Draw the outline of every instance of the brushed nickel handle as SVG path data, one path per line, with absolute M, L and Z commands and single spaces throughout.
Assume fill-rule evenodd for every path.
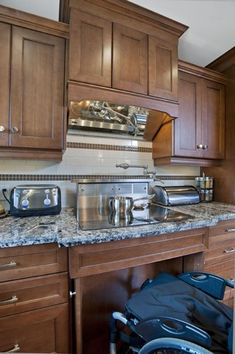
M 18 301 L 18 299 L 14 294 L 11 298 L 6 300 L 0 301 L 0 306 L 3 305 L 10 304 L 14 303 Z
M 208 149 L 208 145 L 203 145 L 202 149 L 204 150 Z
M 10 261 L 9 263 L 0 265 L 0 270 L 2 270 L 6 268 L 13 268 L 17 266 L 17 263 L 14 261 Z
M 6 351 L 6 353 L 13 353 L 21 351 L 20 350 L 20 346 L 17 344 L 16 344 L 13 346 L 15 347 L 10 350 Z
M 224 232 L 229 232 L 227 233 L 231 232 L 235 232 L 235 228 L 229 228 L 224 230 L 226 231 Z
M 10 130 L 12 134 L 16 134 L 19 133 L 19 129 L 15 126 L 10 129 Z
M 203 149 L 203 144 L 198 144 L 197 147 L 197 149 Z
M 0 133 L 6 133 L 7 131 L 7 129 L 2 125 L 0 125 Z
M 224 250 L 224 253 L 228 254 L 235 253 L 235 247 L 230 247 L 232 248 L 228 248 Z
M 76 291 L 72 292 L 71 290 L 69 293 L 70 298 L 74 298 L 72 297 L 76 296 Z

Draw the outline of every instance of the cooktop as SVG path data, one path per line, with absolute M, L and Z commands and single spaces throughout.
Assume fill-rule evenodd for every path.
M 92 208 L 87 209 L 83 209 L 79 216 L 79 225 L 82 230 L 93 230 L 126 227 L 137 226 L 160 223 L 165 222 L 177 222 L 186 220 L 189 218 L 193 218 L 193 216 L 180 212 L 170 209 L 170 208 L 154 204 L 151 204 L 148 208 L 138 209 L 133 209 L 132 212 L 128 213 L 122 219 L 118 213 L 109 213 L 109 211 L 103 211 L 97 214 L 97 210 L 92 211 Z

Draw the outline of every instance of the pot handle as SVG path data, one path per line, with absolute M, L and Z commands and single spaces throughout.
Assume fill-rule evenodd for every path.
M 133 202 L 141 200 L 147 200 L 145 199 L 150 200 L 152 200 L 155 196 L 155 194 L 152 194 L 145 197 L 142 197 L 134 199 L 133 198 Z

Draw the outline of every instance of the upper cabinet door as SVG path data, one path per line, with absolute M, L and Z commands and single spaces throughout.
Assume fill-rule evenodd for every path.
M 74 9 L 71 10 L 70 30 L 70 50 L 69 73 L 69 79 L 94 84 L 111 87 L 111 57 L 112 35 L 112 23 L 109 21 L 93 15 Z
M 205 158 L 220 159 L 224 158 L 225 132 L 225 88 L 223 84 L 222 84 L 207 80 L 203 80 L 202 110 L 203 124 L 202 137 L 203 145 L 204 143 L 203 156 Z
M 64 76 L 64 40 L 57 37 L 17 27 L 13 27 L 12 38 L 12 63 L 11 86 L 11 124 L 10 145 L 16 147 L 50 149 L 61 149 L 63 144 L 63 98 Z
M 175 131 L 175 156 L 196 157 L 201 157 L 202 149 L 200 149 L 198 144 L 202 141 L 201 136 L 202 125 L 201 104 L 201 79 L 197 77 L 183 72 L 179 72 L 179 118 L 176 119 L 174 123 Z
M 8 128 L 9 114 L 10 80 L 10 46 L 11 28 L 9 24 L 0 23 L 0 82 L 0 146 L 8 146 Z
M 138 93 L 147 94 L 147 35 L 144 33 L 138 31 L 119 24 L 113 24 L 113 88 L 121 89 Z
M 168 42 L 152 36 L 150 36 L 149 39 L 149 95 L 160 97 L 168 99 L 177 100 L 178 92 L 178 62 L 177 47 L 178 41 Z

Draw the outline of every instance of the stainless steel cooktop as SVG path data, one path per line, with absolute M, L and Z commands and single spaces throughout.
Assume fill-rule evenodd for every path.
M 80 213 L 79 218 L 79 225 L 82 230 L 93 230 L 115 228 L 137 226 L 160 223 L 163 222 L 180 222 L 188 219 L 189 218 L 193 218 L 192 216 L 184 213 L 172 210 L 172 209 L 154 204 L 152 204 L 147 208 L 139 208 L 132 210 L 132 212 L 127 214 L 125 218 L 121 218 L 118 213 L 110 213 L 106 210 L 101 210 L 97 215 L 97 210 L 93 211 L 92 208 L 89 208 Z

